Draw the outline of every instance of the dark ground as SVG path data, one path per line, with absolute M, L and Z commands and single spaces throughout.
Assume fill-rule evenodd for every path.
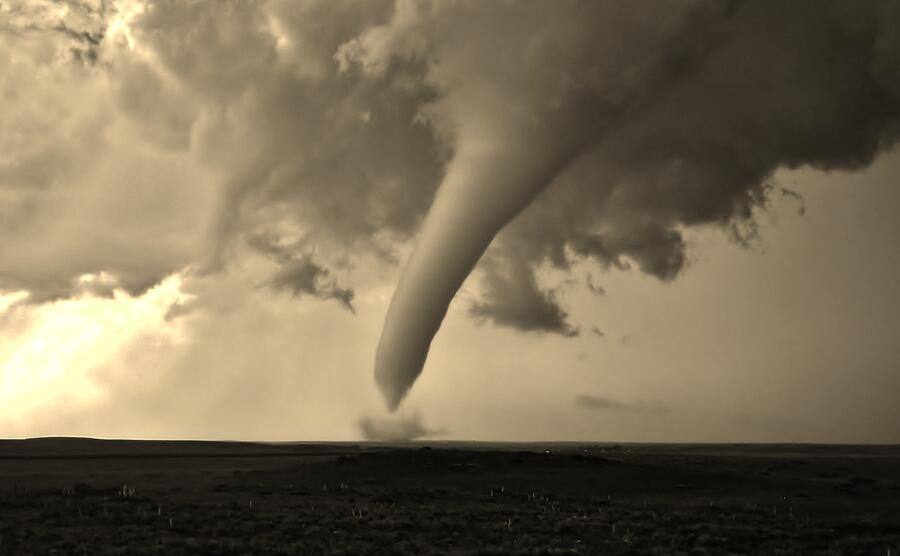
M 429 443 L 390 447 L 371 444 L 257 444 L 206 442 L 139 442 L 57 438 L 0 442 L 0 554 L 207 554 L 211 555 L 278 554 L 855 554 L 900 556 L 900 446 L 733 445 L 625 445 Z

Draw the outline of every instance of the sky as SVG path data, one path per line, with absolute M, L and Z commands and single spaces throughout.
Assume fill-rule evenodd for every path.
M 661 4 L 652 12 L 619 2 L 149 1 L 0 2 L 0 394 L 0 436 L 80 435 L 102 437 L 274 440 L 443 439 L 499 441 L 824 442 L 900 442 L 900 294 L 899 150 L 900 118 L 900 8 L 893 2 L 755 2 L 688 0 Z

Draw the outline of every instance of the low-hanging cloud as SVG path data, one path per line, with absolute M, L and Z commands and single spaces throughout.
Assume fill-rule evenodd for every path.
M 575 397 L 574 402 L 575 406 L 582 409 L 594 411 L 616 411 L 642 413 L 656 414 L 667 413 L 667 408 L 658 402 L 639 402 L 631 403 L 611 398 L 587 394 L 582 394 Z
M 520 261 L 512 261 L 501 259 L 486 264 L 482 282 L 482 297 L 474 301 L 469 308 L 469 314 L 478 319 L 488 320 L 498 325 L 511 327 L 521 331 L 551 332 L 570 337 L 579 335 L 579 330 L 569 322 L 568 314 L 558 305 L 556 292 L 548 289 L 540 289 L 532 268 Z
M 286 262 L 272 277 L 267 284 L 274 289 L 291 292 L 294 296 L 309 295 L 323 299 L 334 299 L 338 301 L 352 313 L 356 313 L 353 304 L 354 290 L 340 287 L 331 272 L 319 265 L 309 255 Z

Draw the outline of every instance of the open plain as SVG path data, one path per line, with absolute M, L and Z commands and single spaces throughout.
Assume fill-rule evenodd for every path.
M 0 554 L 207 554 L 212 555 L 293 554 L 900 554 L 900 446 L 763 445 L 410 443 L 406 444 L 188 442 L 184 441 L 123 441 L 65 438 L 0 441 Z

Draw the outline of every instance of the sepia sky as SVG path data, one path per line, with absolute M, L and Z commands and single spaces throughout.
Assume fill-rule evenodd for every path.
M 598 0 L 553 2 L 265 1 L 2 0 L 0 12 L 0 435 L 295 440 L 406 439 L 776 442 L 900 442 L 900 191 L 900 4 L 888 1 L 746 1 L 682 0 L 652 4 Z

